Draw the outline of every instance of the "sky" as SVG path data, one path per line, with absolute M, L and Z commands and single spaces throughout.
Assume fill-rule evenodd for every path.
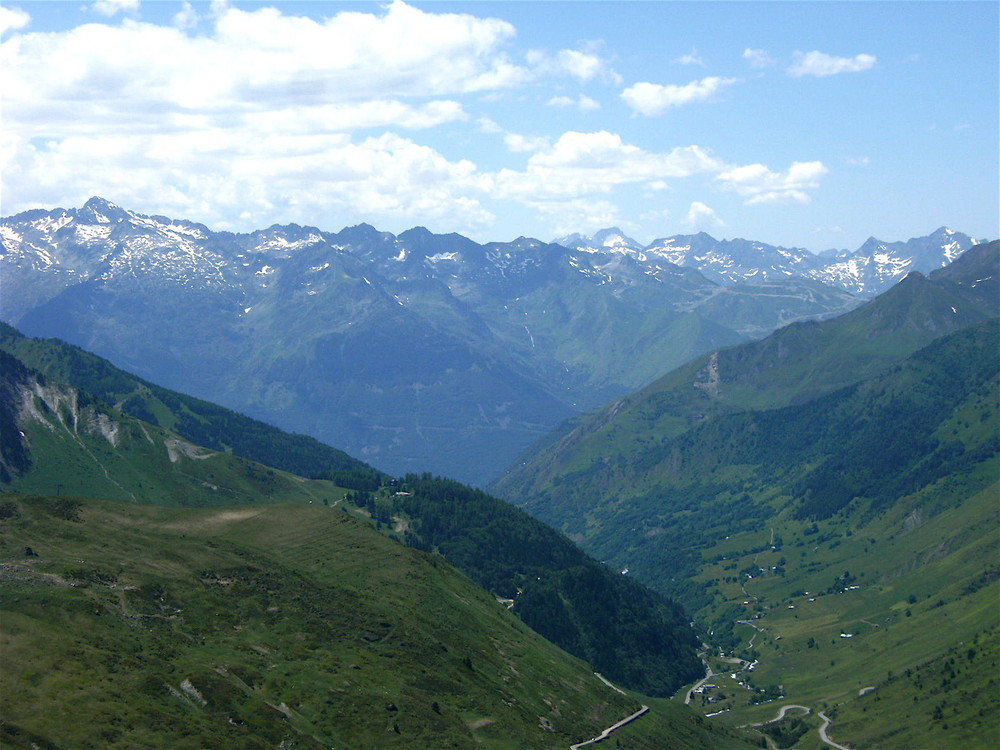
M 126 0 L 3 3 L 0 7 L 0 210 L 6 216 L 31 208 L 78 207 L 95 194 L 134 211 L 199 221 L 216 230 L 245 231 L 293 222 L 332 231 L 364 222 L 394 234 L 417 225 L 486 242 L 528 236 L 544 240 L 616 226 L 643 244 L 664 236 L 705 231 L 719 239 L 741 237 L 791 247 L 856 249 L 871 235 L 890 242 L 925 235 L 943 225 L 985 240 L 1000 236 L 1000 56 L 1000 2 L 542 2 L 182 2 Z

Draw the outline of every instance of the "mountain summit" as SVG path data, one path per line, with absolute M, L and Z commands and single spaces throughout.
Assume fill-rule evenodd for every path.
M 926 273 L 948 264 L 978 241 L 967 235 L 942 227 L 924 237 L 890 243 L 871 237 L 855 251 L 829 251 L 816 255 L 802 248 L 787 248 L 742 239 L 718 240 L 704 232 L 660 238 L 644 247 L 627 237 L 617 228 L 603 229 L 591 237 L 574 234 L 555 241 L 565 246 L 597 252 L 610 248 L 643 260 L 659 259 L 681 266 L 696 269 L 710 279 L 723 285 L 798 277 L 812 279 L 862 297 L 872 297 L 884 291 L 911 271 Z
M 457 234 L 436 234 L 421 226 L 396 235 L 363 224 L 332 233 L 308 225 L 273 226 L 246 234 L 219 233 L 194 222 L 133 212 L 97 197 L 80 209 L 31 210 L 2 220 L 0 266 L 4 281 L 0 318 L 31 335 L 57 337 L 88 349 L 137 374 L 339 447 L 393 474 L 428 470 L 482 485 L 561 420 L 639 387 L 703 352 L 764 335 L 787 323 L 841 314 L 862 302 L 853 294 L 792 270 L 805 254 L 740 240 L 721 244 L 705 234 L 679 239 L 668 248 L 643 248 L 614 227 L 573 248 L 528 238 L 482 245 Z M 752 265 L 746 258 L 723 273 L 726 256 L 766 257 L 779 272 L 735 273 Z

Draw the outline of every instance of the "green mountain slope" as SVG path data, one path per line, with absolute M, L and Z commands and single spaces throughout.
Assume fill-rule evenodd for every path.
M 407 747 L 566 748 L 635 711 L 639 701 L 607 687 L 588 668 L 532 632 L 483 591 L 442 561 L 384 538 L 339 510 L 304 503 L 207 509 L 171 509 L 101 500 L 7 495 L 0 498 L 0 595 L 4 614 L 0 627 L 4 666 L 0 696 L 0 737 L 5 747 L 330 748 Z M 666 734 L 672 747 L 749 747 L 733 735 L 696 724 L 692 715 L 655 709 L 637 723 L 622 747 L 655 748 Z
M 687 618 L 676 605 L 590 559 L 573 544 L 537 520 L 499 500 L 454 482 L 411 476 L 402 485 L 362 466 L 327 475 L 354 487 L 355 512 L 411 545 L 439 552 L 488 590 L 507 598 L 520 591 L 513 612 L 557 644 L 592 663 L 614 681 L 652 695 L 668 695 L 701 670 L 695 655 L 696 640 Z M 161 505 L 194 506 L 303 500 L 333 507 L 344 499 L 346 489 L 328 480 L 310 480 L 224 452 L 209 450 L 162 428 L 138 420 L 79 389 L 60 384 L 0 351 L 1 484 L 20 492 L 100 496 Z M 200 419 L 201 429 L 228 441 L 227 425 L 240 427 L 240 447 L 294 446 L 298 439 L 209 404 L 192 401 L 135 380 L 93 356 L 51 340 L 21 339 L 19 345 L 55 371 L 62 371 L 79 382 L 105 383 L 105 393 L 137 387 L 157 404 L 169 402 Z M 325 445 L 302 457 L 323 466 Z M 338 451 L 326 449 L 336 461 Z
M 208 402 L 167 389 L 113 366 L 110 362 L 78 347 L 55 339 L 36 339 L 27 337 L 9 325 L 0 322 L 0 349 L 13 355 L 30 367 L 53 379 L 73 386 L 116 406 L 123 413 L 173 431 L 185 439 L 215 451 L 222 451 L 302 476 L 336 479 L 342 486 L 359 489 L 377 485 L 381 475 L 369 466 L 343 452 L 304 435 L 290 434 L 267 424 Z
M 421 549 L 438 552 L 496 595 L 536 631 L 593 664 L 595 668 L 613 680 L 653 696 L 669 695 L 685 682 L 698 676 L 703 669 L 695 654 L 697 641 L 686 614 L 677 604 L 592 559 L 558 533 L 509 504 L 451 480 L 411 475 L 389 485 L 384 493 L 364 496 L 364 506 L 373 517 L 394 525 L 403 541 Z
M 785 721 L 787 731 L 806 731 L 788 747 L 816 748 L 819 710 L 834 721 L 827 731 L 836 741 L 856 747 L 900 748 L 989 747 L 1000 728 L 991 678 L 977 666 L 995 663 L 1000 546 L 997 504 L 1000 493 L 1000 328 L 996 316 L 996 247 L 977 249 L 989 265 L 956 265 L 927 279 L 911 279 L 866 307 L 806 332 L 793 326 L 766 340 L 718 354 L 716 377 L 693 380 L 697 365 L 601 413 L 588 424 L 553 439 L 541 455 L 519 471 L 541 466 L 543 474 L 524 495 L 526 508 L 580 541 L 588 551 L 688 604 L 712 648 L 703 656 L 714 676 L 692 696 L 694 705 L 717 722 L 735 725 L 770 721 L 782 705 L 804 705 L 814 712 L 803 722 Z M 880 340 L 887 351 L 879 371 L 834 388 L 851 370 L 833 356 L 839 348 L 845 364 Z M 964 311 L 981 321 L 953 331 L 948 321 Z M 795 374 L 812 385 L 787 395 Z M 924 336 L 931 341 L 904 356 L 898 355 Z
M 223 452 L 214 451 L 181 438 L 178 434 L 130 417 L 86 392 L 51 379 L 27 367 L 7 353 L 0 350 L 0 425 L 3 429 L 0 444 L 0 484 L 11 490 L 28 493 L 86 495 L 173 506 L 200 506 L 297 500 L 330 503 L 342 498 L 346 491 L 329 481 L 312 481 Z

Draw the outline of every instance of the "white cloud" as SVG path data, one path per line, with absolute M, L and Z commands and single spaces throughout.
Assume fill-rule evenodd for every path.
M 806 191 L 817 188 L 821 177 L 828 173 L 828 168 L 819 161 L 793 163 L 786 172 L 774 172 L 762 164 L 752 164 L 729 169 L 718 175 L 718 179 L 729 189 L 733 190 L 746 199 L 745 204 L 750 205 L 779 202 L 808 203 L 810 198 Z
M 18 8 L 11 8 L 0 6 L 0 35 L 23 28 L 29 24 L 31 19 L 29 14 Z
M 528 201 L 581 198 L 590 195 L 610 193 L 615 186 L 690 176 L 699 173 L 720 171 L 725 166 L 706 150 L 697 146 L 680 147 L 663 153 L 650 152 L 624 142 L 619 135 L 604 131 L 585 133 L 571 131 L 563 134 L 551 147 L 534 153 L 529 159 L 524 171 L 505 169 L 489 177 L 490 192 L 497 197 Z
M 725 222 L 719 218 L 714 210 L 702 202 L 696 201 L 691 203 L 685 219 L 685 224 L 691 231 L 698 231 L 725 226 Z
M 871 162 L 870 157 L 866 156 L 862 156 L 860 157 L 847 157 L 846 160 L 848 164 L 855 166 L 868 166 Z
M 713 76 L 694 81 L 684 85 L 663 85 L 644 82 L 637 83 L 622 92 L 621 97 L 633 111 L 649 116 L 659 115 L 671 107 L 708 100 L 725 87 L 736 83 L 740 79 L 717 77 Z
M 743 58 L 749 63 L 752 68 L 761 69 L 775 65 L 776 61 L 772 58 L 766 50 L 760 49 L 756 49 L 746 48 L 743 53 Z
M 483 117 L 478 120 L 480 132 L 491 135 L 502 134 L 504 143 L 509 152 L 520 153 L 542 150 L 549 147 L 550 143 L 549 139 L 543 136 L 528 136 L 508 131 L 489 118 Z
M 675 59 L 673 62 L 682 65 L 688 65 L 705 66 L 705 62 L 696 48 L 693 48 L 690 52 Z
M 581 94 L 575 100 L 568 96 L 557 96 L 550 99 L 546 102 L 547 106 L 566 108 L 575 107 L 583 111 L 591 111 L 601 109 L 600 103 L 593 99 Z
M 556 60 L 561 70 L 583 82 L 590 81 L 602 72 L 604 65 L 604 61 L 596 55 L 579 51 L 565 49 L 556 54 Z
M 138 11 L 140 6 L 140 0 L 96 0 L 91 6 L 91 10 L 103 16 L 110 17 L 120 13 L 134 13 Z
M 597 79 L 618 82 L 621 78 L 610 66 L 608 61 L 594 51 L 601 45 L 597 43 L 590 43 L 585 50 L 562 49 L 553 55 L 541 50 L 531 50 L 526 55 L 526 61 L 532 68 L 536 76 L 570 76 L 583 83 Z
M 494 220 L 480 202 L 482 177 L 472 161 L 451 158 L 392 132 L 366 137 L 368 131 L 433 128 L 469 118 L 457 96 L 513 88 L 529 78 L 527 70 L 511 63 L 504 50 L 514 27 L 495 19 L 425 12 L 398 2 L 371 13 L 342 11 L 319 22 L 266 7 L 245 11 L 217 2 L 203 20 L 209 27 L 196 35 L 184 31 L 194 20 L 185 5 L 171 27 L 126 19 L 118 25 L 86 24 L 64 32 L 23 34 L 0 45 L 0 92 L 4 107 L 3 147 L 0 158 L 5 209 L 15 211 L 35 206 L 80 202 L 97 193 L 139 210 L 188 216 L 221 225 L 248 213 L 252 227 L 275 221 L 312 221 L 331 212 L 377 220 L 400 216 L 449 217 L 452 228 L 471 230 Z M 12 29 L 26 25 L 27 15 L 4 8 L 0 16 Z
M 466 160 L 451 161 L 433 149 L 393 134 L 355 140 L 348 134 L 265 135 L 247 140 L 239 132 L 216 130 L 197 133 L 118 136 L 76 136 L 39 146 L 24 142 L 5 143 L 3 151 L 9 157 L 4 176 L 5 193 L 17 197 L 15 210 L 52 203 L 48 196 L 53 189 L 72 183 L 78 205 L 92 194 L 101 194 L 135 210 L 191 217 L 224 228 L 248 211 L 252 227 L 290 221 L 314 224 L 320 216 L 340 215 L 382 220 L 418 216 L 444 223 L 457 231 L 475 232 L 495 219 L 476 197 L 483 192 L 475 164 Z
M 477 125 L 479 126 L 480 132 L 490 134 L 504 133 L 504 129 L 499 124 L 487 117 L 481 117 L 477 119 Z
M 0 89 L 4 104 L 5 126 L 48 131 L 46 135 L 156 127 L 179 114 L 238 118 L 247 112 L 280 109 L 292 110 L 378 99 L 446 96 L 514 87 L 527 78 L 527 71 L 509 62 L 502 48 L 515 31 L 504 21 L 452 14 L 431 15 L 396 1 L 379 15 L 344 11 L 322 22 L 282 14 L 278 9 L 265 7 L 248 12 L 223 5 L 216 10 L 214 33 L 190 37 L 183 30 L 126 20 L 119 26 L 87 24 L 63 33 L 27 34 L 2 51 L 4 74 Z
M 620 226 L 626 223 L 621 215 L 619 208 L 611 202 L 603 199 L 588 199 L 583 198 L 561 201 L 531 200 L 525 204 L 540 213 L 550 223 L 552 236 L 563 236 L 575 232 L 592 233 L 611 226 Z
M 192 29 L 197 25 L 199 18 L 197 13 L 189 1 L 183 2 L 181 10 L 176 13 L 172 18 L 172 24 L 181 29 Z
M 127 17 L 116 23 L 88 23 L 64 32 L 19 33 L 0 44 L 0 93 L 4 109 L 0 171 L 6 212 L 47 205 L 78 205 L 95 193 L 139 211 L 189 217 L 222 228 L 244 229 L 284 222 L 316 223 L 322 217 L 374 222 L 439 222 L 451 230 L 475 234 L 495 221 L 493 210 L 501 200 L 531 208 L 568 229 L 594 229 L 623 222 L 614 203 L 619 186 L 636 186 L 635 194 L 672 189 L 674 181 L 699 175 L 716 176 L 751 202 L 797 198 L 816 185 L 796 164 L 785 173 L 773 173 L 764 166 L 734 167 L 698 144 L 650 151 L 611 131 L 547 133 L 525 122 L 513 133 L 483 114 L 488 97 L 505 97 L 544 72 L 583 81 L 616 79 L 606 60 L 592 48 L 531 57 L 522 67 L 508 55 L 515 28 L 501 20 L 417 9 L 399 1 L 364 12 L 344 10 L 319 21 L 276 6 L 178 5 L 171 25 L 158 26 Z M 621 95 L 635 110 L 648 114 L 709 97 L 738 79 L 706 78 L 681 86 L 635 85 Z M 496 136 L 515 157 L 491 172 L 455 153 L 484 133 Z M 596 99 L 577 94 L 549 99 L 547 104 L 585 111 L 601 108 Z M 27 13 L 0 7 L 0 24 L 19 30 L 30 22 Z M 430 140 L 436 127 L 450 144 L 437 148 L 417 142 L 416 131 Z M 505 156 L 497 147 L 489 160 Z
M 550 143 L 549 139 L 544 137 L 531 137 L 513 133 L 506 133 L 504 136 L 504 142 L 510 152 L 519 153 L 537 151 L 548 147 Z
M 838 57 L 815 51 L 804 53 L 797 51 L 793 57 L 793 63 L 788 67 L 786 72 L 793 77 L 800 77 L 808 75 L 823 77 L 849 72 L 861 72 L 873 68 L 877 62 L 877 57 L 867 54 L 859 54 L 852 58 Z

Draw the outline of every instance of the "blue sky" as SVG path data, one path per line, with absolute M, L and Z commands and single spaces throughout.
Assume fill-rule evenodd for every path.
M 291 221 L 334 231 L 363 221 L 395 233 L 419 224 L 437 232 L 459 232 L 482 242 L 527 235 L 544 239 L 616 225 L 640 241 L 703 230 L 719 238 L 742 237 L 809 249 L 856 248 L 870 235 L 892 241 L 925 234 L 943 225 L 986 239 L 999 236 L 998 2 L 278 2 L 77 2 L 5 2 L 0 9 L 3 125 L 0 164 L 3 215 L 34 207 L 77 206 L 96 194 L 134 210 L 200 221 L 215 229 L 248 230 Z

